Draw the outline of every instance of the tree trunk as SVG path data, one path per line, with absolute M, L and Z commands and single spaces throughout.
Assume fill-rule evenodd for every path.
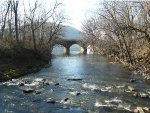
M 31 28 L 33 41 L 33 44 L 35 52 L 37 52 L 36 41 L 35 36 L 35 32 L 33 26 L 33 24 L 31 24 Z
M 16 39 L 16 43 L 19 48 L 20 46 L 19 42 L 19 38 L 18 25 L 18 5 L 19 1 L 14 2 L 13 0 L 13 6 L 15 17 L 15 27 Z

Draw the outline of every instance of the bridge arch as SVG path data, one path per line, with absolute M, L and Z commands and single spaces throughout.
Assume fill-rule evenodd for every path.
M 65 46 L 59 44 L 55 44 L 53 47 L 52 54 L 55 55 L 64 55 L 65 53 Z
M 83 41 L 77 40 L 71 40 L 59 39 L 58 41 L 57 39 L 54 45 L 61 45 L 65 48 L 64 49 L 65 54 L 70 54 L 70 47 L 75 44 L 79 45 L 80 47 L 80 52 L 86 54 L 87 52 L 87 47 L 83 45 L 85 44 L 81 43 Z

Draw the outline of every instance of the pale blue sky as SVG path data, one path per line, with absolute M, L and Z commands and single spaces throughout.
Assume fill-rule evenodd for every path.
M 70 19 L 69 22 L 70 25 L 75 27 L 79 29 L 81 29 L 82 23 L 82 22 L 92 14 L 92 12 L 96 10 L 97 7 L 98 9 L 98 3 L 102 0 L 63 0 L 63 2 L 65 9 L 67 17 Z
M 68 20 L 68 22 L 64 24 L 70 25 L 78 29 L 81 29 L 82 23 L 82 22 L 92 14 L 92 12 L 96 10 L 97 7 L 98 9 L 98 5 L 100 1 L 103 1 L 101 0 L 57 0 L 58 1 L 58 2 L 62 2 L 63 4 L 63 8 L 65 11 L 65 15 L 67 16 Z M 49 4 L 53 2 L 55 2 L 56 0 L 44 0 L 39 0 L 39 2 L 47 4 L 46 5 L 45 7 L 49 8 L 50 7 Z M 20 1 L 24 1 L 24 2 L 26 6 L 27 9 L 28 5 L 28 2 L 32 3 L 30 4 L 35 3 L 33 2 L 37 0 L 18 0 Z M 7 0 L 0 0 L 0 4 L 5 1 L 9 1 Z

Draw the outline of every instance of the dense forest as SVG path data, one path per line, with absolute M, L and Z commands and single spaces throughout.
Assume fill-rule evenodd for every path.
M 83 23 L 83 28 L 85 40 L 86 43 L 92 45 L 94 50 L 94 51 L 112 58 L 123 63 L 127 65 L 133 69 L 137 70 L 138 73 L 142 73 L 145 78 L 150 79 L 150 26 L 150 2 L 148 1 L 108 1 L 101 4 L 99 5 L 99 9 L 88 19 Z

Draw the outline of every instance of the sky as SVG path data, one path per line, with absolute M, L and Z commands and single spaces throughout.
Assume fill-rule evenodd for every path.
M 80 30 L 81 30 L 83 21 L 87 19 L 85 18 L 88 18 L 92 13 L 93 12 L 98 8 L 98 5 L 101 0 L 63 0 L 64 7 L 65 9 L 65 13 L 67 17 L 69 20 L 67 24 L 68 24 Z
M 93 11 L 95 11 L 98 7 L 99 2 L 103 0 L 57 0 L 59 2 L 63 3 L 63 8 L 65 12 L 66 13 L 64 13 L 68 20 L 66 24 L 65 22 L 65 25 L 69 25 L 74 27 L 80 30 L 81 30 L 83 21 L 91 15 Z M 37 0 L 18 0 L 20 1 L 24 1 L 26 7 L 29 5 L 28 2 L 32 3 L 30 4 L 35 3 L 33 2 Z M 39 0 L 42 4 L 44 1 L 47 5 L 51 2 L 55 2 L 56 0 Z M 5 1 L 9 1 L 7 0 L 0 0 L 0 3 Z M 48 5 L 47 7 L 49 7 Z

